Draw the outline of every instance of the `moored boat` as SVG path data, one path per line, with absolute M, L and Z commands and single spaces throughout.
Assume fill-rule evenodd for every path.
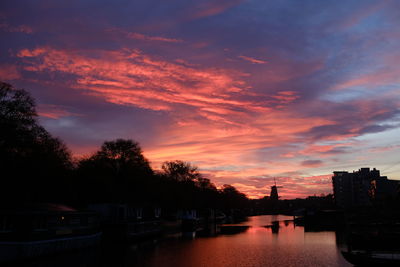
M 55 253 L 92 246 L 99 243 L 101 236 L 97 215 L 95 212 L 79 211 L 63 205 L 49 204 L 37 204 L 33 205 L 26 205 L 18 207 L 5 208 L 1 208 L 0 213 L 0 262 L 4 262 L 40 256 Z

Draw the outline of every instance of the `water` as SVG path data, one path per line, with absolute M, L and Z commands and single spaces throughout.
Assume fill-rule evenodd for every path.
M 304 232 L 304 228 L 296 226 L 291 222 L 285 222 L 286 219 L 293 219 L 291 217 L 276 215 L 261 216 L 249 217 L 248 221 L 239 225 L 251 226 L 246 230 L 238 234 L 220 235 L 213 237 L 197 237 L 193 239 L 183 238 L 175 238 L 145 245 L 125 248 L 109 248 L 102 251 L 73 257 L 69 256 L 67 261 L 55 257 L 28 266 L 64 266 L 73 267 L 80 266 L 84 267 L 95 266 L 126 267 L 131 266 L 170 267 L 232 266 L 352 266 L 343 259 L 337 246 L 335 232 Z M 276 220 L 280 220 L 279 226 L 266 227 Z

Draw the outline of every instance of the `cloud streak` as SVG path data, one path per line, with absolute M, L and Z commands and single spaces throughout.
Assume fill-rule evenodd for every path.
M 138 50 L 106 51 L 98 51 L 97 57 L 87 57 L 78 52 L 59 50 L 46 47 L 42 47 L 31 50 L 25 49 L 18 52 L 17 56 L 26 59 L 29 64 L 24 70 L 35 72 L 42 72 L 46 71 L 66 73 L 75 75 L 76 81 L 75 87 L 86 91 L 87 93 L 103 97 L 110 102 L 123 105 L 132 105 L 151 110 L 173 111 L 181 106 L 188 106 L 194 108 L 198 115 L 209 120 L 222 122 L 235 125 L 235 121 L 229 121 L 223 115 L 244 115 L 248 112 L 257 112 L 268 111 L 268 107 L 264 107 L 262 101 L 251 100 L 247 101 L 241 100 L 240 96 L 246 96 L 246 83 L 239 78 L 247 75 L 237 71 L 226 69 L 206 68 L 198 69 L 180 64 L 154 59 Z M 294 99 L 289 97 L 285 102 L 289 102 Z
M 262 60 L 251 57 L 241 55 L 237 57 L 240 58 L 251 63 L 256 64 L 263 64 L 267 63 L 267 61 Z
M 178 43 L 183 41 L 179 39 L 168 38 L 159 36 L 150 36 L 139 33 L 136 33 L 132 32 L 134 33 L 129 33 L 127 34 L 128 38 L 147 41 L 158 41 L 172 43 Z

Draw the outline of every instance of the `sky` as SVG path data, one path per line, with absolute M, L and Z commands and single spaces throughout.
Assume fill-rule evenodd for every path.
M 63 139 L 76 157 L 88 156 L 95 152 L 105 140 L 121 138 L 132 139 L 140 143 L 145 155 L 157 170 L 165 160 L 184 160 L 198 166 L 201 173 L 217 185 L 230 184 L 254 199 L 268 195 L 275 179 L 280 188 L 279 194 L 284 199 L 332 193 L 331 177 L 333 171 L 343 170 L 352 171 L 364 167 L 375 167 L 391 179 L 400 179 L 400 1 L 337 0 L 288 0 L 276 1 L 254 0 L 167 0 L 126 1 L 80 0 L 61 1 L 39 0 L 1 0 L 0 8 L 0 80 L 29 91 L 36 100 L 40 123 L 55 136 Z

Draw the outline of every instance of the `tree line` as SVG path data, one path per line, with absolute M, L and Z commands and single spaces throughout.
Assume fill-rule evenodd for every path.
M 79 159 L 74 159 L 69 149 L 62 140 L 53 136 L 43 127 L 38 122 L 35 102 L 28 92 L 22 89 L 17 89 L 8 83 L 0 82 L 0 157 L 1 191 L 2 205 L 18 205 L 22 203 L 50 202 L 67 204 L 80 208 L 85 208 L 88 204 L 97 203 L 126 203 L 139 206 L 149 206 L 169 208 L 207 208 L 230 209 L 244 209 L 248 207 L 250 202 L 246 196 L 231 185 L 225 185 L 219 189 L 208 179 L 201 174 L 196 167 L 190 163 L 179 160 L 167 161 L 162 164 L 162 169 L 158 171 L 152 169 L 148 160 L 144 157 L 140 145 L 133 140 L 119 139 L 104 142 L 97 152 L 87 157 Z

